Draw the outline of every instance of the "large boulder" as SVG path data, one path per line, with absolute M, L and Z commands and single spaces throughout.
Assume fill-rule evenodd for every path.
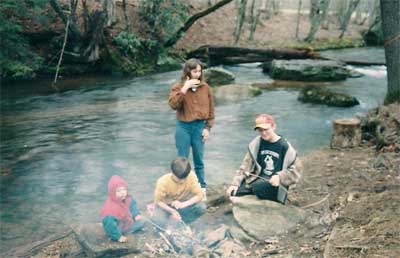
M 340 63 L 335 61 L 321 60 L 316 60 L 306 59 L 304 60 L 274 60 L 271 64 L 269 72 L 270 76 L 274 79 L 286 80 L 305 81 L 333 81 L 344 80 L 348 77 L 352 76 L 352 72 L 344 67 L 344 65 Z
M 223 184 L 219 185 L 207 185 L 207 201 L 206 203 L 208 207 L 215 207 L 222 204 L 226 203 L 229 200 L 227 196 L 226 197 L 226 192 L 225 192 L 229 185 Z
M 163 55 L 159 57 L 157 61 L 157 71 L 160 72 L 164 72 L 177 70 L 181 70 L 182 68 L 182 61 L 178 59 L 171 56 L 165 55 Z
M 305 222 L 305 211 L 299 208 L 287 206 L 271 201 L 258 199 L 255 195 L 247 195 L 249 196 L 237 197 L 232 197 L 233 205 L 233 215 L 238 224 L 242 227 L 245 232 L 256 239 L 262 241 L 274 238 L 278 235 L 283 234 L 295 228 L 300 223 Z
M 359 101 L 354 97 L 344 94 L 340 93 L 336 93 L 323 88 L 310 86 L 302 89 L 299 94 L 298 99 L 299 100 L 306 103 L 324 104 L 329 106 L 344 107 L 351 107 L 357 105 L 359 105 Z
M 204 70 L 204 76 L 207 83 L 211 86 L 216 86 L 229 84 L 235 81 L 235 76 L 230 72 L 226 70 L 221 67 L 212 67 L 214 68 L 209 68 Z
M 213 95 L 217 104 L 228 103 L 233 103 L 253 97 L 260 95 L 262 92 L 259 88 L 252 86 L 248 85 L 230 84 L 231 85 L 226 85 L 218 87 L 213 89 Z
M 126 235 L 129 240 L 125 243 L 112 242 L 105 234 L 101 224 L 99 223 L 93 223 L 91 224 L 77 224 L 71 226 L 75 234 L 78 241 L 82 247 L 86 255 L 90 257 L 118 257 L 130 254 L 137 254 L 142 252 L 146 243 L 146 239 L 143 234 L 130 234 Z

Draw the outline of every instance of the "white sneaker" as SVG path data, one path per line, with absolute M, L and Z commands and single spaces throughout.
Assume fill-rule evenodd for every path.
M 206 188 L 201 188 L 201 189 L 203 193 L 203 197 L 202 202 L 206 202 L 207 201 L 206 192 Z

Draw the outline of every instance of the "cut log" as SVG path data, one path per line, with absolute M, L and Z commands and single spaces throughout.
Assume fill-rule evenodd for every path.
M 274 59 L 314 59 L 319 58 L 319 54 L 310 49 L 253 49 L 247 48 L 233 47 L 210 45 L 205 45 L 187 54 L 189 58 L 197 58 L 208 64 L 209 66 L 213 66 L 223 64 L 236 64 L 241 63 L 262 62 L 266 62 L 270 61 Z
M 355 118 L 353 119 L 338 119 L 333 122 L 333 134 L 331 144 L 331 148 L 350 148 L 359 146 L 361 142 L 361 124 L 359 119 Z

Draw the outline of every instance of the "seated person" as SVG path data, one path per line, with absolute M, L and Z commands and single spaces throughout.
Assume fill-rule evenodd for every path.
M 190 223 L 205 213 L 206 209 L 206 205 L 202 201 L 203 197 L 203 193 L 195 173 L 191 169 L 189 161 L 183 157 L 179 157 L 171 162 L 171 172 L 159 178 L 157 181 L 155 192 L 155 208 L 152 217 L 153 221 L 162 227 L 165 227 L 170 221 Z
M 112 241 L 126 242 L 127 238 L 123 234 L 135 232 L 143 228 L 144 223 L 143 222 L 135 200 L 128 194 L 127 185 L 125 181 L 120 177 L 114 174 L 109 181 L 108 186 L 108 197 L 103 207 L 101 212 L 102 224 L 106 234 Z
M 298 182 L 300 175 L 298 168 L 299 164 L 299 160 L 295 150 L 288 141 L 275 132 L 276 124 L 273 117 L 267 114 L 262 114 L 256 117 L 254 130 L 258 130 L 260 135 L 254 138 L 248 146 L 248 150 L 236 175 L 227 191 L 227 196 L 240 196 L 252 194 L 257 196 L 260 199 L 265 199 L 279 202 L 284 204 L 286 200 L 289 186 Z

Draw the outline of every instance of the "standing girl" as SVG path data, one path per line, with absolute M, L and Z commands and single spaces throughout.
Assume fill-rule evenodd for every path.
M 200 185 L 204 194 L 204 201 L 206 198 L 206 186 L 204 172 L 204 165 L 203 161 L 204 151 L 204 142 L 208 139 L 210 131 L 214 121 L 214 110 L 213 97 L 210 88 L 203 78 L 202 64 L 199 60 L 192 58 L 185 62 L 182 74 L 181 81 L 173 86 L 169 96 L 169 104 L 172 109 L 176 110 L 177 124 L 176 122 L 175 142 L 178 156 L 189 158 L 190 147 L 192 148 L 192 152 L 195 171 Z

